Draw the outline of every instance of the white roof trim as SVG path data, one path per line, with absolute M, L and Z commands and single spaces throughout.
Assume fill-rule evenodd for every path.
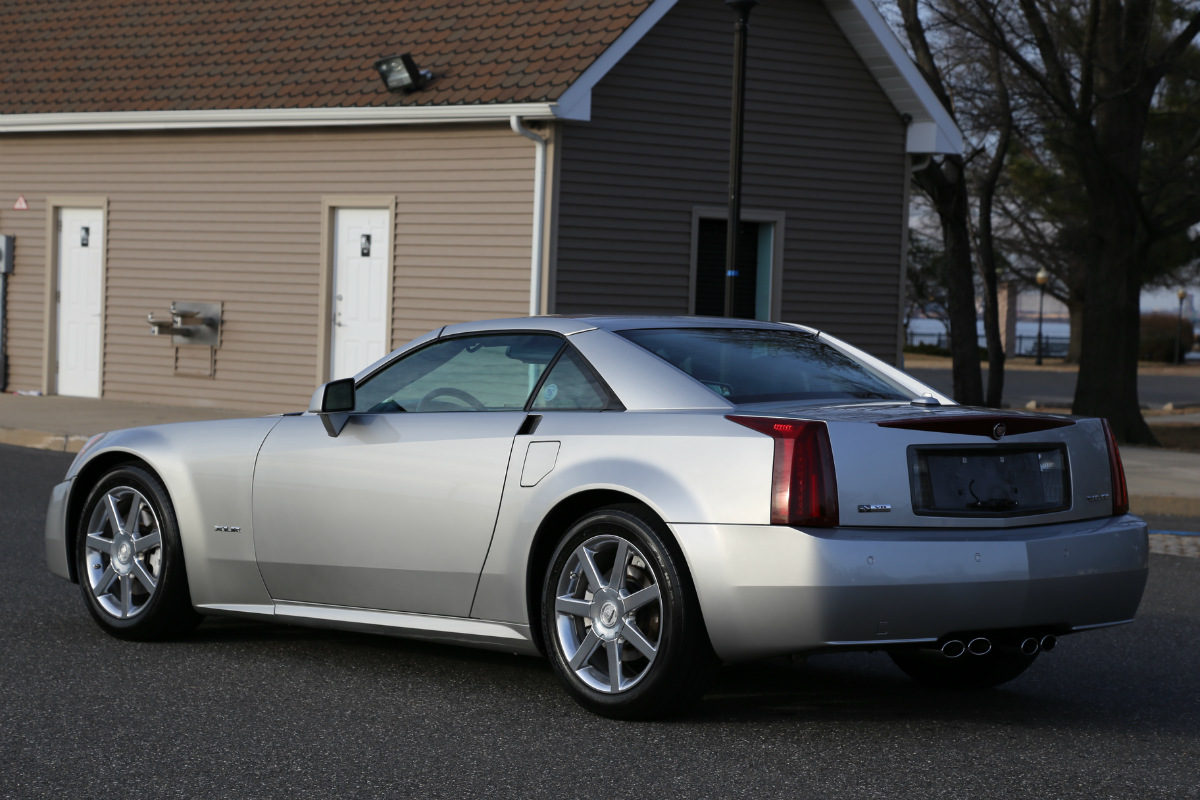
M 167 111 L 38 113 L 28 114 L 0 114 L 0 133 L 236 128 L 428 124 L 496 121 L 507 123 L 514 114 L 524 119 L 553 119 L 556 115 L 556 103 L 511 103 L 503 104 L 445 106 L 408 106 L 353 108 L 201 110 Z
M 898 111 L 911 116 L 912 120 L 908 130 L 907 149 L 908 153 L 961 153 L 964 147 L 962 134 L 948 112 L 941 104 L 897 37 L 871 0 L 823 0 L 826 8 Z
M 678 0 L 655 0 L 584 72 L 558 99 L 559 115 L 563 119 L 590 120 L 591 92 L 595 86 L 676 4 Z

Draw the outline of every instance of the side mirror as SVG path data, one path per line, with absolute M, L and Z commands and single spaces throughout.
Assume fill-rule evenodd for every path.
M 323 384 L 314 393 L 310 401 L 309 412 L 319 414 L 329 436 L 334 437 L 339 435 L 355 406 L 355 386 L 353 378 L 345 378 Z

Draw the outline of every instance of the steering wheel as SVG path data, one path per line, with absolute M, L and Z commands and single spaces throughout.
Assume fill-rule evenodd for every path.
M 486 411 L 486 407 L 476 398 L 467 392 L 453 387 L 440 387 L 432 390 L 422 397 L 415 408 L 418 412 L 426 410 L 427 405 L 437 398 L 444 396 L 454 398 L 470 406 L 473 410 Z

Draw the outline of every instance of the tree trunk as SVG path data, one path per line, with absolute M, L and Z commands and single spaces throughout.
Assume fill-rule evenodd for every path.
M 986 397 L 986 405 L 993 408 L 1000 408 L 1002 404 L 1004 377 L 1005 355 L 1001 341 L 997 287 L 997 279 L 993 267 L 988 274 L 984 275 L 985 294 L 984 317 L 984 326 L 987 346 L 988 366 L 988 375 Z
M 1075 130 L 1076 153 L 1091 208 L 1084 290 L 1083 339 L 1073 412 L 1106 418 L 1119 442 L 1139 444 L 1158 444 L 1140 412 L 1137 387 L 1140 314 L 1141 268 L 1147 256 L 1149 239 L 1138 194 L 1141 157 L 1154 82 L 1143 81 L 1142 67 L 1133 56 L 1146 57 L 1136 44 L 1144 36 L 1152 4 L 1129 7 L 1131 16 L 1122 13 L 1119 3 L 1098 5 L 1097 68 L 1095 72 L 1096 96 L 1105 99 L 1094 108 L 1094 120 L 1079 118 Z
M 947 289 L 954 396 L 956 401 L 965 405 L 982 405 L 984 401 L 977 334 L 977 322 L 969 225 L 969 207 L 967 191 L 962 174 L 959 170 L 943 188 L 936 203 L 942 224 L 944 251 L 947 264 Z
M 1083 315 L 1084 305 L 1082 298 L 1073 292 L 1067 302 L 1069 318 L 1069 342 L 1066 363 L 1073 364 L 1078 364 L 1080 360 L 1082 345 Z
M 1092 176 L 1098 191 L 1092 193 L 1092 215 L 1089 248 L 1089 267 L 1085 280 L 1086 302 L 1083 307 L 1082 344 L 1073 410 L 1075 414 L 1106 417 L 1118 441 L 1137 444 L 1158 444 L 1141 414 L 1138 398 L 1137 376 L 1140 315 L 1140 275 L 1136 266 L 1144 256 L 1139 243 L 1143 240 L 1135 198 L 1120 189 L 1121 179 L 1111 170 L 1100 167 Z

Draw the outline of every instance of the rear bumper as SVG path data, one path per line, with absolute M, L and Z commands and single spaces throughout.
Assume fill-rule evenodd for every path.
M 692 572 L 711 642 L 721 659 L 732 661 L 796 652 L 876 647 L 937 640 L 949 634 L 1011 630 L 1074 631 L 1131 621 L 1144 591 L 1148 564 L 1147 526 L 1139 517 L 1125 516 L 1008 530 L 839 528 L 808 532 L 783 526 L 672 524 Z
M 71 579 L 66 539 L 66 521 L 67 503 L 72 482 L 68 480 L 55 486 L 52 491 L 47 511 L 44 536 L 45 542 L 45 553 L 47 566 L 51 572 L 64 578 Z

